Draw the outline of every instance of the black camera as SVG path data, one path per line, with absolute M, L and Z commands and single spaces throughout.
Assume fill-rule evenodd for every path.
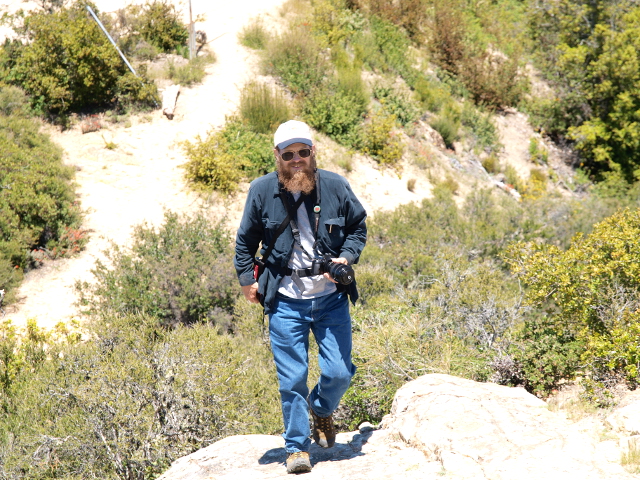
M 343 285 L 347 285 L 353 282 L 355 276 L 353 268 L 351 266 L 331 261 L 331 255 L 326 254 L 316 261 L 319 263 L 320 269 L 320 273 L 329 273 L 335 281 Z

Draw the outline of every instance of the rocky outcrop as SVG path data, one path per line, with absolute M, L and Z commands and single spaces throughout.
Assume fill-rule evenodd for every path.
M 334 448 L 326 450 L 313 445 L 310 454 L 314 470 L 304 478 L 333 480 L 388 479 L 417 480 L 445 478 L 472 480 L 623 480 L 636 478 L 626 472 L 620 464 L 621 453 L 616 440 L 600 441 L 600 433 L 580 423 L 571 423 L 560 415 L 550 412 L 546 403 L 521 389 L 476 382 L 446 375 L 427 375 L 406 384 L 397 392 L 390 415 L 386 416 L 379 428 L 363 425 L 359 431 L 339 434 Z M 248 435 L 229 437 L 176 461 L 159 480 L 204 480 L 243 479 L 258 480 L 288 477 L 283 466 L 285 458 L 282 439 L 276 436 Z

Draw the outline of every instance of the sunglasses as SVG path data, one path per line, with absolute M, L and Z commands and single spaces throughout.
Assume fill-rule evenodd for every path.
M 307 149 L 302 149 L 296 152 L 289 151 L 281 153 L 281 158 L 285 161 L 289 161 L 293 159 L 296 153 L 302 158 L 308 158 L 311 154 L 311 149 L 305 148 Z

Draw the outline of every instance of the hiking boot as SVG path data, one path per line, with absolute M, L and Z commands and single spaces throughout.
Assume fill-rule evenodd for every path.
M 311 408 L 310 410 L 313 421 L 313 426 L 312 433 L 314 441 L 320 446 L 324 448 L 330 448 L 334 446 L 335 442 L 336 434 L 333 422 L 332 416 L 324 417 L 319 417 Z
M 312 467 L 310 462 L 309 453 L 307 452 L 293 452 L 288 455 L 286 462 L 287 473 L 303 473 L 310 472 Z

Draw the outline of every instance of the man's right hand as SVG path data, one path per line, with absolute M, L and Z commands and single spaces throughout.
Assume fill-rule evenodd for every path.
M 250 302 L 253 303 L 259 303 L 258 294 L 257 296 L 258 288 L 258 284 L 256 281 L 254 284 L 241 287 L 245 298 Z

